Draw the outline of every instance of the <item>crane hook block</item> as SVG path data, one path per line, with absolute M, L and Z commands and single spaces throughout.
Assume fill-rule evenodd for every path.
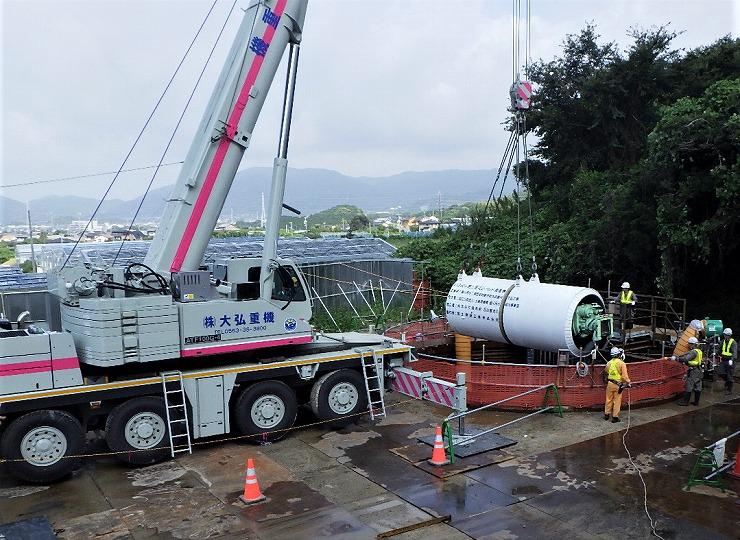
M 532 92 L 532 83 L 527 81 L 522 81 L 518 79 L 510 88 L 510 96 L 513 110 L 526 110 L 530 108 Z

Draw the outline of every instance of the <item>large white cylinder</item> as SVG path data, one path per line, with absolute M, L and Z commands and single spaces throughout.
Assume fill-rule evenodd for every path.
M 560 349 L 568 349 L 573 355 L 580 355 L 583 348 L 589 344 L 589 339 L 579 338 L 574 329 L 574 316 L 579 305 L 594 304 L 604 307 L 603 299 L 598 292 L 590 288 L 540 283 L 536 277 L 529 281 L 523 279 L 511 280 L 484 277 L 478 273 L 469 276 L 461 275 L 451 289 L 447 298 L 446 309 L 447 321 L 455 332 L 471 336 L 533 349 L 556 352 Z

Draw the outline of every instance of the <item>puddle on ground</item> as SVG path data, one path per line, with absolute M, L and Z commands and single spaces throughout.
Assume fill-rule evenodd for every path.
M 128 478 L 132 480 L 132 485 L 139 487 L 151 487 L 163 484 L 180 478 L 185 475 L 187 471 L 178 464 L 171 461 L 134 470 L 126 473 Z
M 366 444 L 371 438 L 382 437 L 379 433 L 371 430 L 346 433 L 330 432 L 323 435 L 319 441 L 310 445 L 321 451 L 330 457 L 337 458 L 345 456 L 345 449 Z

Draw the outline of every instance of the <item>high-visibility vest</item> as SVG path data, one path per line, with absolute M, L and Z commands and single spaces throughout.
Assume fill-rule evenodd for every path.
M 697 367 L 701 365 L 703 356 L 703 352 L 700 349 L 696 348 L 698 349 L 693 349 L 694 353 L 695 351 L 697 355 L 693 360 L 688 361 L 688 363 L 687 363 L 689 367 Z
M 732 357 L 732 346 L 735 342 L 736 341 L 732 338 L 728 339 L 730 340 L 723 340 L 722 344 L 722 348 L 721 355 L 724 356 L 728 357 Z
M 618 383 L 622 381 L 621 370 L 619 363 L 619 359 L 611 359 L 607 364 L 606 368 L 608 375 L 608 379 L 614 382 Z
M 623 304 L 631 304 L 632 302 L 633 295 L 633 291 L 631 290 L 626 291 L 625 293 L 624 289 L 620 294 L 620 303 Z

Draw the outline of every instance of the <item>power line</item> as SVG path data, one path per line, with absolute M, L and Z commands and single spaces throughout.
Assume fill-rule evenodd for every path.
M 180 115 L 167 143 L 160 157 L 159 162 L 150 179 L 146 189 L 140 201 L 128 228 L 126 233 L 123 238 L 112 264 L 114 265 L 131 231 L 156 178 L 162 164 L 194 96 L 225 29 L 235 7 L 237 0 L 234 0 L 230 8 L 212 47 Z
M 5 188 L 17 187 L 43 184 L 66 181 L 84 179 L 115 174 L 118 172 L 130 172 L 146 170 L 154 168 L 183 164 L 185 161 L 178 161 L 174 162 L 164 163 L 160 165 L 151 165 L 126 169 L 122 169 L 119 171 L 112 171 L 87 174 L 83 175 L 64 177 L 49 179 L 20 182 L 3 186 Z
M 217 0 L 214 0 L 199 27 L 158 99 L 132 144 L 118 169 L 88 221 L 79 236 L 66 259 L 62 265 L 63 270 L 79 244 L 103 203 L 112 189 L 121 172 L 140 140 L 163 100 L 183 64 L 215 7 Z

